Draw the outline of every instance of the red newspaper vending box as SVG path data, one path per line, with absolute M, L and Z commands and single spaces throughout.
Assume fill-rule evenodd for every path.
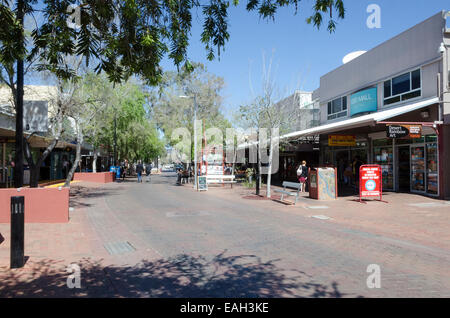
M 362 202 L 362 197 L 379 197 L 379 200 L 384 202 L 382 199 L 382 170 L 380 165 L 361 165 L 359 173 L 359 197 L 360 195 L 359 201 Z

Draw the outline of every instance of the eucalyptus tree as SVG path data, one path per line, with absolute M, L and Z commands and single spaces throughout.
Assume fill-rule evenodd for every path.
M 193 71 L 182 68 L 181 72 L 165 72 L 160 87 L 151 91 L 151 103 L 150 113 L 152 117 L 166 137 L 168 145 L 173 146 L 177 141 L 171 139 L 173 132 L 178 128 L 186 128 L 191 137 L 190 145 L 179 150 L 190 157 L 193 161 L 194 111 L 196 105 L 196 118 L 201 121 L 205 130 L 212 127 L 218 128 L 223 131 L 231 125 L 223 114 L 224 100 L 222 96 L 222 91 L 225 84 L 223 78 L 217 76 L 208 72 L 205 66 L 199 63 L 193 63 Z
M 264 172 L 267 176 L 267 185 L 266 196 L 271 198 L 271 179 L 272 175 L 278 168 L 276 164 L 274 169 L 274 163 L 278 163 L 278 158 L 274 158 L 278 153 L 279 141 L 279 133 L 288 133 L 289 124 L 287 124 L 299 115 L 298 110 L 299 105 L 290 106 L 285 109 L 280 109 L 276 102 L 282 98 L 276 83 L 273 67 L 273 53 L 267 64 L 263 53 L 263 60 L 261 82 L 261 88 L 259 91 L 249 103 L 241 105 L 238 112 L 234 114 L 235 119 L 246 128 L 254 128 L 256 134 L 254 142 L 249 143 L 250 147 L 256 148 L 257 157 L 256 186 L 256 194 L 259 194 L 261 186 L 262 162 L 263 153 L 267 163 L 267 167 Z M 266 141 L 269 146 L 268 157 L 267 154 Z

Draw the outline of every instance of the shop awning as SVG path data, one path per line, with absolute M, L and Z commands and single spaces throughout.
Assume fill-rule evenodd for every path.
M 295 132 L 280 136 L 280 140 L 316 135 L 333 132 L 370 125 L 374 125 L 378 122 L 411 112 L 439 102 L 439 98 L 435 97 L 415 103 L 378 112 L 362 116 L 328 124 L 319 126 L 304 130 Z

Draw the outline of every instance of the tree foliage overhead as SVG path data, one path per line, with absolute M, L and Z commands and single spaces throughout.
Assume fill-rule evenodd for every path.
M 216 127 L 222 129 L 231 126 L 222 113 L 223 101 L 221 94 L 224 84 L 223 78 L 214 75 L 208 72 L 202 64 L 193 63 L 194 71 L 190 72 L 184 69 L 179 73 L 170 71 L 164 73 L 160 89 L 151 91 L 151 114 L 154 119 L 167 138 L 170 139 L 172 133 L 176 128 L 185 127 L 193 134 L 194 107 L 194 101 L 193 96 L 196 95 L 197 113 L 197 119 L 203 121 L 206 129 L 210 127 Z M 191 98 L 184 98 L 179 96 L 189 97 Z
M 11 62 L 21 57 L 30 60 L 39 59 L 38 70 L 49 70 L 61 78 L 69 78 L 76 75 L 73 69 L 62 63 L 65 56 L 77 55 L 83 57 L 86 64 L 99 72 L 105 71 L 111 81 L 118 83 L 134 75 L 141 77 L 150 85 L 157 84 L 162 78 L 163 72 L 160 66 L 162 60 L 166 55 L 178 67 L 184 66 L 187 70 L 193 70 L 187 52 L 191 33 L 193 14 L 201 10 L 203 22 L 203 31 L 200 39 L 206 50 L 207 57 L 211 60 L 220 55 L 230 37 L 228 30 L 230 6 L 238 6 L 239 0 L 44 0 L 39 3 L 35 0 L 0 0 L 0 62 Z M 306 20 L 319 28 L 328 18 L 328 31 L 335 31 L 337 19 L 344 18 L 345 12 L 343 0 L 313 0 L 312 16 Z M 296 14 L 301 0 L 247 0 L 246 10 L 257 12 L 262 19 L 275 20 L 277 10 L 282 7 L 292 7 Z M 23 1 L 26 15 L 32 15 L 38 12 L 42 13 L 43 19 L 31 32 L 31 41 L 25 44 L 20 41 L 23 29 L 14 12 L 16 4 Z M 74 9 L 77 5 L 80 9 Z

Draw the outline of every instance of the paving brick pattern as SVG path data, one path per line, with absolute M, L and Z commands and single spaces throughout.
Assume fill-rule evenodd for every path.
M 0 224 L 0 232 L 5 239 L 0 245 L 0 284 L 0 296 L 163 297 L 450 297 L 450 238 L 449 223 L 450 207 L 449 203 L 420 196 L 403 194 L 389 194 L 383 197 L 390 203 L 370 202 L 364 206 L 348 197 L 331 202 L 319 202 L 303 197 L 296 206 L 287 206 L 271 200 L 251 200 L 244 198 L 252 195 L 251 191 L 241 187 L 211 188 L 206 192 L 195 192 L 189 185 L 175 186 L 175 178 L 171 173 L 153 176 L 151 184 L 138 184 L 130 178 L 126 182 L 101 185 L 82 183 L 72 186 L 70 222 L 66 224 L 26 224 L 26 254 L 29 258 L 24 268 L 9 270 L 9 225 Z M 71 263 L 80 264 L 82 289 L 69 289 L 66 284 L 67 266 Z M 381 288 L 368 289 L 366 282 L 369 275 L 367 269 L 370 264 L 378 264 L 381 271 Z M 310 217 L 320 214 L 330 217 L 327 221 Z M 317 206 L 328 207 L 321 209 L 310 209 Z M 123 248 L 127 244 L 133 248 Z

